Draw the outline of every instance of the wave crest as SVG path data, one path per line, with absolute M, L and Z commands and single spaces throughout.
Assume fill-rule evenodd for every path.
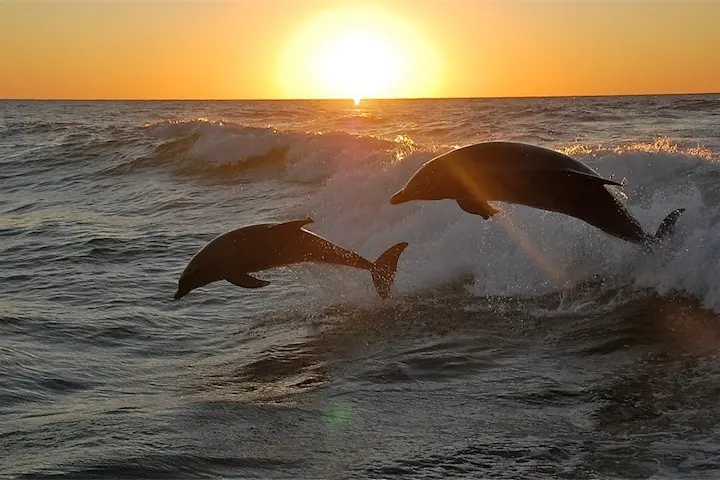
M 611 154 L 620 155 L 633 152 L 678 155 L 682 155 L 701 158 L 707 160 L 713 160 L 717 158 L 710 149 L 706 147 L 698 145 L 694 147 L 682 147 L 675 143 L 668 137 L 659 137 L 650 142 L 633 142 L 611 146 L 598 145 L 576 144 L 559 149 L 560 152 L 570 156 L 598 156 Z
M 473 279 L 466 288 L 472 295 L 540 295 L 569 289 L 591 278 L 600 278 L 599 291 L 626 288 L 651 289 L 660 294 L 681 293 L 700 299 L 704 307 L 720 311 L 720 278 L 717 267 L 720 263 L 720 211 L 713 207 L 720 199 L 720 186 L 716 180 L 720 170 L 712 152 L 681 150 L 663 141 L 619 150 L 594 150 L 595 155 L 576 155 L 606 177 L 624 177 L 625 205 L 646 230 L 653 232 L 668 212 L 681 207 L 686 208 L 675 233 L 654 255 L 647 256 L 636 245 L 614 238 L 579 220 L 559 214 L 517 205 L 495 202 L 501 214 L 488 221 L 465 213 L 452 201 L 414 202 L 393 206 L 389 204 L 390 197 L 434 153 L 417 149 L 401 162 L 387 163 L 380 168 L 344 169 L 332 176 L 306 205 L 316 222 L 314 230 L 343 245 L 364 252 L 377 252 L 401 240 L 411 244 L 401 258 L 397 278 L 397 288 L 407 293 L 437 288 L 469 274 Z
M 141 126 L 148 134 L 162 142 L 150 156 L 138 160 L 143 165 L 171 164 L 188 173 L 212 175 L 234 173 L 256 167 L 284 167 L 287 181 L 312 182 L 322 181 L 341 169 L 354 169 L 369 164 L 401 161 L 417 147 L 411 139 L 405 136 L 398 136 L 392 140 L 354 134 L 341 131 L 315 132 L 283 131 L 272 127 L 255 127 L 200 118 L 188 121 L 165 121 Z
M 178 122 L 160 122 L 142 127 L 161 143 L 147 160 L 154 165 L 169 163 L 176 172 L 218 180 L 235 181 L 250 169 L 256 169 L 263 178 L 315 184 L 311 193 L 293 208 L 293 215 L 311 215 L 316 221 L 312 229 L 341 245 L 373 257 L 395 242 L 407 241 L 411 245 L 401 258 L 397 279 L 398 290 L 410 293 L 438 288 L 459 278 L 473 278 L 464 288 L 473 295 L 538 295 L 567 290 L 591 278 L 603 278 L 600 289 L 636 288 L 650 289 L 660 294 L 679 293 L 700 299 L 704 307 L 720 311 L 719 275 L 720 246 L 720 213 L 713 207 L 720 199 L 720 185 L 716 180 L 720 172 L 716 153 L 702 146 L 679 146 L 666 137 L 614 145 L 573 144 L 558 149 L 590 165 L 604 177 L 622 180 L 625 205 L 647 231 L 653 232 L 665 216 L 675 208 L 686 208 L 674 236 L 654 255 L 648 257 L 635 245 L 616 239 L 577 219 L 523 206 L 496 202 L 501 214 L 489 221 L 462 212 L 453 201 L 413 202 L 392 207 L 388 200 L 424 162 L 452 147 L 445 145 L 419 145 L 406 135 L 388 139 L 340 132 L 299 132 L 198 119 Z M 364 298 L 373 294 L 364 286 L 351 286 Z M 348 286 L 338 285 L 343 296 L 347 295 Z

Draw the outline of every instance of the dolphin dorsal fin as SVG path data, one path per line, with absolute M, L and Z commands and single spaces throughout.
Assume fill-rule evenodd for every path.
M 594 182 L 595 184 L 606 185 L 618 186 L 623 187 L 622 183 L 612 180 L 604 178 L 600 176 L 593 175 L 588 173 L 571 170 L 565 170 L 565 173 L 570 176 L 574 176 L 579 179 L 585 180 L 590 182 Z
M 276 229 L 282 229 L 299 230 L 304 226 L 315 222 L 309 217 L 304 219 L 294 220 L 273 225 L 271 228 Z
M 309 224 L 314 223 L 314 220 L 308 217 L 304 219 L 290 221 L 282 224 L 281 225 L 289 227 L 300 228 L 305 225 Z

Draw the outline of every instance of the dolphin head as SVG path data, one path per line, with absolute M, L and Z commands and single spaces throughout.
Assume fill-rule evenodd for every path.
M 173 298 L 176 300 L 182 298 L 193 290 L 204 286 L 220 279 L 212 265 L 199 262 L 194 258 L 187 266 L 182 273 L 178 281 L 178 286 Z
M 390 200 L 390 204 L 395 205 L 404 203 L 415 199 L 411 193 L 405 187 L 397 192 L 392 196 Z
M 182 277 L 178 282 L 178 286 L 173 298 L 176 300 L 178 300 L 182 298 L 190 292 L 194 288 L 189 285 L 189 282 L 185 280 L 184 281 Z
M 395 205 L 414 200 L 439 200 L 456 197 L 453 193 L 455 181 L 448 173 L 444 165 L 439 162 L 431 161 L 421 167 L 410 179 L 405 186 L 391 197 L 390 203 Z

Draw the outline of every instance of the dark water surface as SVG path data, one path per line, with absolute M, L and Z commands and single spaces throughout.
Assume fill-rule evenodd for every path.
M 720 165 L 720 96 L 645 97 L 473 100 L 329 102 L 0 102 L 0 477 L 21 478 L 713 478 L 720 476 Z M 685 207 L 675 235 L 652 256 L 575 219 L 519 206 L 494 204 L 503 213 L 489 222 L 462 212 L 454 202 L 413 202 L 392 207 L 388 199 L 423 162 L 454 147 L 491 138 L 526 141 L 569 152 L 605 176 L 623 181 L 629 210 L 652 232 L 671 209 Z M 215 235 L 243 225 L 309 216 L 316 221 L 308 228 L 373 260 L 396 241 L 411 243 L 400 260 L 393 299 L 379 300 L 365 271 L 319 265 L 299 265 L 258 274 L 272 284 L 255 292 L 219 282 L 172 301 L 178 276 L 193 254 Z

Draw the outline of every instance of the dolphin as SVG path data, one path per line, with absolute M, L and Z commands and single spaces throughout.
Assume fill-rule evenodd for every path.
M 414 200 L 431 200 L 454 199 L 464 211 L 488 219 L 499 212 L 487 202 L 497 201 L 524 205 L 544 210 L 562 213 L 584 221 L 615 237 L 641 245 L 647 252 L 651 251 L 653 245 L 671 233 L 684 208 L 674 210 L 665 217 L 654 235 L 645 232 L 639 223 L 605 186 L 609 185 L 622 186 L 617 182 L 603 178 L 591 168 L 567 155 L 539 146 L 514 142 L 492 141 L 466 146 L 433 158 L 420 167 L 401 190 L 392 196 L 390 203 L 395 205 Z
M 314 222 L 311 218 L 283 222 L 253 225 L 236 229 L 214 238 L 193 257 L 180 276 L 174 299 L 180 299 L 195 289 L 220 280 L 225 280 L 239 287 L 255 289 L 267 286 L 270 282 L 253 277 L 249 274 L 276 267 L 305 262 L 317 262 L 348 266 L 370 271 L 374 285 L 379 295 L 383 298 L 389 297 L 396 270 L 399 257 L 408 244 L 404 242 L 396 244 L 384 252 L 374 263 L 353 252 L 343 248 L 318 235 L 300 228 Z

